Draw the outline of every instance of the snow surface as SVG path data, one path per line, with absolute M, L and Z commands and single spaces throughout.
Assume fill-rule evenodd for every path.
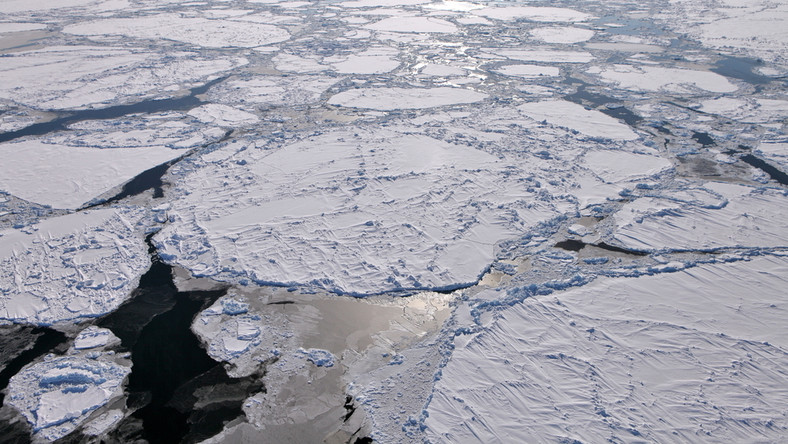
M 677 68 L 667 68 L 654 66 L 615 65 L 611 68 L 603 69 L 599 74 L 602 80 L 616 84 L 622 88 L 635 90 L 681 92 L 691 92 L 688 86 L 711 92 L 732 92 L 737 90 L 737 86 L 721 75 L 711 72 Z
M 634 140 L 638 138 L 637 134 L 632 131 L 630 127 L 616 119 L 596 110 L 587 110 L 583 106 L 564 100 L 551 100 L 527 103 L 519 106 L 517 110 L 532 119 L 571 128 L 589 136 L 621 140 Z
M 88 419 L 89 415 L 112 400 L 123 396 L 123 383 L 131 371 L 131 363 L 118 357 L 111 351 L 93 351 L 86 353 L 77 351 L 67 356 L 49 355 L 40 361 L 28 366 L 11 378 L 5 402 L 19 411 L 32 426 L 36 438 L 51 441 L 61 438 L 72 432 Z M 88 332 L 83 331 L 78 338 L 97 334 L 105 329 L 94 329 Z M 114 343 L 120 342 L 110 333 Z M 101 346 L 95 343 L 91 348 Z
M 452 23 L 442 19 L 431 17 L 390 17 L 374 23 L 362 26 L 363 28 L 375 31 L 382 31 L 401 32 L 406 33 L 410 32 L 415 33 L 455 33 L 459 29 Z
M 426 412 L 427 438 L 434 442 L 497 442 L 642 440 L 652 442 L 693 441 L 738 442 L 754 440 L 779 441 L 788 431 L 783 408 L 788 402 L 786 379 L 788 333 L 784 300 L 788 262 L 785 256 L 766 256 L 749 261 L 701 266 L 678 272 L 638 278 L 599 279 L 585 286 L 543 297 L 533 297 L 499 311 L 480 333 L 456 336 L 450 361 L 443 369 Z
M 505 6 L 503 7 L 489 7 L 473 11 L 472 13 L 483 17 L 508 21 L 519 19 L 525 19 L 537 22 L 583 22 L 593 18 L 590 14 L 567 8 L 545 7 L 521 6 Z
M 144 39 L 165 39 L 183 42 L 209 48 L 238 47 L 248 48 L 277 43 L 288 40 L 290 36 L 286 30 L 272 25 L 250 22 L 184 17 L 178 14 L 155 14 L 157 15 L 129 18 L 115 18 L 105 19 L 66 26 L 62 32 L 84 36 L 95 36 L 116 35 Z
M 75 147 L 44 143 L 34 138 L 25 141 L 0 144 L 0 155 L 4 160 L 0 166 L 0 188 L 18 197 L 34 202 L 58 208 L 75 209 L 115 187 L 120 185 L 144 171 L 180 156 L 181 152 L 163 146 L 153 147 L 100 149 L 94 148 Z
M 0 323 L 25 323 L 37 325 L 49 325 L 74 319 L 96 317 L 114 310 L 125 300 L 136 286 L 140 276 L 149 268 L 150 262 L 142 236 L 132 227 L 138 216 L 132 211 L 106 209 L 72 214 L 45 220 L 24 230 L 11 229 L 3 230 L 0 237 Z
M 503 66 L 494 70 L 495 72 L 506 75 L 528 78 L 536 78 L 544 76 L 558 76 L 560 72 L 559 68 L 550 66 L 533 65 L 523 64 L 519 64 L 517 65 L 509 65 Z
M 235 57 L 208 59 L 193 53 L 183 52 L 170 53 L 167 57 L 123 48 L 92 46 L 52 46 L 40 49 L 4 55 L 0 70 L 3 80 L 0 84 L 0 98 L 41 110 L 81 108 L 137 101 L 143 97 L 169 90 L 175 87 L 195 86 L 194 82 L 246 64 L 246 59 Z

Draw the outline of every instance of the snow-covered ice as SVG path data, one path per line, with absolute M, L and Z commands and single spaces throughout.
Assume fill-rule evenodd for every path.
M 788 332 L 783 321 L 785 315 L 784 290 L 788 273 L 788 260 L 783 256 L 766 256 L 749 261 L 701 266 L 674 273 L 636 278 L 599 279 L 588 285 L 547 296 L 533 297 L 499 311 L 480 333 L 455 337 L 455 347 L 448 365 L 443 368 L 426 412 L 427 438 L 436 442 L 470 442 L 555 440 L 570 441 L 644 440 L 649 441 L 750 441 L 756 436 L 766 441 L 779 441 L 788 429 L 781 407 L 788 402 L 786 379 Z
M 473 103 L 483 100 L 488 96 L 484 93 L 462 88 L 439 87 L 435 88 L 373 88 L 348 90 L 332 96 L 327 103 L 346 107 L 375 109 L 379 110 L 416 109 Z
M 178 14 L 157 14 L 148 16 L 129 18 L 113 18 L 69 25 L 62 30 L 66 33 L 85 36 L 97 36 L 116 35 L 144 39 L 162 39 L 173 40 L 210 48 L 237 47 L 250 48 L 289 40 L 290 36 L 286 30 L 276 26 L 252 22 L 184 17 Z
M 24 230 L 12 229 L 3 230 L 0 241 L 0 323 L 25 323 L 39 325 L 48 325 L 74 319 L 96 317 L 114 310 L 125 300 L 136 286 L 140 276 L 149 268 L 150 262 L 142 236 L 132 227 L 138 215 L 120 210 L 108 209 L 77 213 L 45 220 Z
M 56 144 L 47 144 L 35 139 L 30 139 L 19 142 L 0 144 L 0 155 L 4 160 L 0 165 L 0 188 L 18 197 L 37 203 L 49 205 L 56 208 L 76 209 L 109 190 L 122 184 L 145 170 L 181 156 L 182 152 L 166 147 L 144 147 L 103 149 L 65 146 Z
M 565 100 L 550 100 L 524 104 L 518 107 L 519 111 L 532 119 L 570 128 L 593 137 L 623 140 L 634 140 L 639 137 L 624 123 L 599 111 L 586 109 L 582 106 Z
M 593 30 L 573 27 L 541 27 L 533 29 L 530 33 L 531 37 L 549 43 L 573 44 L 590 40 L 595 34 Z
M 42 360 L 26 367 L 10 379 L 6 402 L 21 412 L 24 417 L 31 423 L 36 438 L 52 441 L 63 437 L 76 429 L 96 410 L 114 399 L 120 398 L 123 394 L 123 385 L 131 370 L 131 363 L 110 351 L 94 351 L 89 352 L 77 352 L 64 356 L 49 355 Z M 120 341 L 106 330 L 92 328 L 89 332 L 83 331 L 77 339 L 104 334 L 108 343 L 115 344 Z M 119 420 L 118 412 L 102 420 L 111 422 Z M 97 344 L 94 340 L 90 347 L 77 348 L 97 348 L 107 344 Z M 94 427 L 101 425 L 93 421 Z

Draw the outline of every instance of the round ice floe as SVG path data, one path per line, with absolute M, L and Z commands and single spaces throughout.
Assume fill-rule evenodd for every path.
M 122 395 L 122 383 L 130 372 L 130 366 L 122 365 L 110 360 L 108 355 L 104 355 L 95 360 L 82 356 L 54 357 L 26 368 L 10 379 L 6 402 L 21 412 L 32 425 L 36 435 L 46 440 L 54 440 L 66 435 L 75 429 L 95 410 L 104 405 L 113 398 Z

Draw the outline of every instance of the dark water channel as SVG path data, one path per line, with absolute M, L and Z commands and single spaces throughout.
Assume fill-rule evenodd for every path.
M 152 99 L 132 104 L 112 106 L 108 108 L 73 111 L 62 113 L 60 117 L 47 122 L 37 123 L 15 131 L 0 133 L 0 143 L 9 141 L 28 136 L 35 136 L 47 134 L 52 132 L 66 130 L 68 125 L 81 121 L 92 120 L 104 120 L 117 118 L 132 114 L 161 112 L 166 111 L 181 111 L 190 110 L 205 103 L 196 96 L 203 94 L 213 86 L 225 80 L 226 76 L 209 82 L 204 85 L 191 89 L 188 95 L 181 97 L 165 99 Z
M 126 404 L 134 413 L 122 421 L 109 437 L 111 442 L 132 442 L 142 440 L 151 443 L 197 442 L 219 433 L 226 422 L 244 416 L 240 406 L 246 398 L 264 389 L 259 375 L 245 378 L 229 378 L 222 365 L 209 357 L 189 328 L 196 314 L 225 294 L 226 290 L 179 292 L 173 283 L 171 267 L 160 261 L 150 240 L 151 235 L 147 240 L 153 264 L 142 278 L 130 301 L 100 320 L 97 325 L 112 330 L 121 340 L 121 348 L 131 351 L 132 368 L 127 387 L 128 398 Z M 62 443 L 84 442 L 87 438 L 76 432 L 58 441 Z M 211 394 L 222 393 L 213 400 Z

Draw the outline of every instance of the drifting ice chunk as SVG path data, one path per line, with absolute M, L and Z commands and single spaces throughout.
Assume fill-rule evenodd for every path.
M 520 112 L 533 119 L 539 121 L 545 120 L 550 123 L 571 128 L 593 137 L 623 140 L 635 140 L 639 137 L 627 126 L 616 119 L 596 110 L 587 110 L 581 105 L 563 100 L 548 100 L 546 101 L 527 103 L 518 107 Z
M 130 366 L 118 364 L 110 359 L 112 355 L 106 354 L 95 359 L 80 356 L 52 357 L 26 368 L 12 378 L 9 384 L 9 395 L 5 401 L 21 412 L 32 425 L 36 435 L 47 440 L 54 440 L 62 437 L 74 430 L 86 419 L 91 412 L 104 405 L 112 399 L 123 394 L 122 384 L 130 372 Z
M 494 49 L 490 51 L 498 55 L 514 60 L 549 63 L 588 63 L 594 59 L 590 53 L 579 51 L 562 51 L 535 49 Z
M 90 326 L 78 334 L 74 341 L 73 349 L 80 350 L 108 346 L 106 345 L 118 342 L 119 340 L 110 330 L 94 326 Z
M 72 319 L 98 316 L 112 311 L 126 299 L 150 264 L 144 241 L 127 220 L 136 216 L 112 209 L 83 212 L 49 219 L 27 228 L 35 231 L 31 234 L 17 230 L 5 230 L 0 237 L 0 323 L 12 322 L 47 325 Z
M 439 87 L 437 88 L 373 88 L 348 90 L 332 96 L 327 103 L 334 105 L 357 108 L 366 108 L 380 110 L 413 109 L 421 109 L 441 106 L 472 103 L 483 100 L 488 97 L 486 94 L 461 88 Z

